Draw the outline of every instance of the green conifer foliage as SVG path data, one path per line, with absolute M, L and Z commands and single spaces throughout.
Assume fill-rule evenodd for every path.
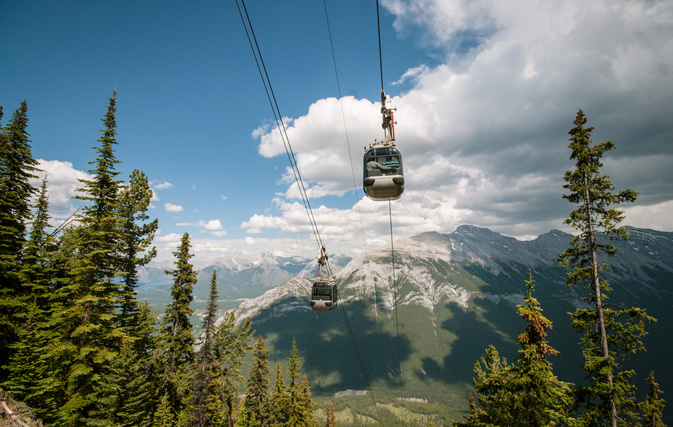
M 270 416 L 270 427 L 278 427 L 285 426 L 288 420 L 288 398 L 280 364 L 278 361 L 276 369 L 274 388 L 271 399 L 272 410 Z
M 31 219 L 30 200 L 37 190 L 29 183 L 29 179 L 36 178 L 37 162 L 32 156 L 28 131 L 27 102 L 24 100 L 14 114 L 6 127 L 0 126 L 0 281 L 2 285 L 0 289 L 0 369 L 6 366 L 12 351 L 12 345 L 18 340 L 17 329 L 17 322 L 14 316 L 20 310 L 18 306 L 22 291 L 18 274 L 24 244 L 26 240 L 26 225 Z M 6 372 L 0 370 L 0 381 L 6 379 Z M 0 108 L 0 119 L 3 112 Z
M 41 398 L 36 401 L 33 397 L 37 390 L 38 373 L 44 371 L 43 352 L 49 338 L 45 324 L 50 315 L 50 292 L 53 270 L 50 266 L 50 253 L 54 250 L 52 237 L 47 231 L 49 218 L 48 213 L 48 196 L 45 176 L 37 203 L 32 227 L 24 251 L 23 260 L 19 272 L 19 276 L 22 288 L 18 301 L 18 309 L 14 316 L 18 324 L 17 329 L 18 339 L 13 345 L 13 353 L 8 368 L 9 375 L 4 387 L 14 396 L 31 406 L 40 405 Z
M 95 149 L 99 156 L 92 163 L 96 167 L 90 170 L 93 179 L 83 181 L 84 185 L 77 199 L 87 202 L 79 216 L 78 225 L 64 232 L 60 245 L 62 254 L 56 257 L 65 276 L 53 295 L 54 309 L 49 326 L 53 334 L 46 352 L 51 371 L 41 387 L 50 391 L 58 408 L 58 416 L 61 423 L 76 425 L 92 425 L 96 423 L 93 414 L 109 402 L 111 390 L 106 384 L 113 361 L 117 357 L 125 332 L 117 324 L 116 303 L 119 299 L 119 286 L 115 281 L 118 271 L 119 216 L 117 212 L 117 194 L 119 183 L 114 178 L 118 173 L 113 169 L 117 161 L 114 154 L 116 127 L 115 113 L 116 95 L 114 91 L 103 120 L 104 128 L 98 141 L 101 145 Z
M 316 406 L 311 399 L 310 387 L 305 377 L 302 382 L 298 381 L 301 377 L 301 368 L 303 364 L 296 345 L 296 341 L 293 338 L 291 353 L 288 359 L 287 375 L 289 380 L 289 384 L 287 390 L 287 403 L 285 408 L 287 420 L 285 425 L 293 427 L 304 426 L 318 425 L 318 421 L 313 418 L 313 412 Z
M 219 308 L 216 278 L 216 272 L 214 269 L 210 285 L 210 294 L 203 323 L 203 333 L 200 347 L 196 355 L 196 363 L 194 369 L 194 374 L 189 402 L 189 422 L 190 426 L 209 427 L 222 424 L 221 388 L 221 380 L 222 372 L 219 363 L 215 357 L 214 341 L 216 332 L 216 321 Z
M 663 393 L 660 389 L 660 385 L 655 380 L 654 372 L 652 370 L 647 378 L 648 386 L 648 393 L 645 401 L 640 404 L 643 417 L 643 427 L 666 427 L 666 424 L 662 421 L 663 411 L 665 404 L 665 400 L 659 397 L 659 394 Z
M 105 380 L 97 383 L 97 395 L 100 400 L 98 405 L 83 420 L 85 425 L 125 427 L 149 427 L 151 423 L 151 411 L 153 403 L 153 390 L 146 366 L 146 360 L 136 353 L 132 338 L 126 337 L 123 341 L 118 355 L 110 364 Z
M 269 353 L 265 347 L 265 343 L 261 335 L 259 336 L 253 348 L 252 361 L 249 367 L 249 375 L 244 402 L 241 413 L 243 418 L 247 421 L 247 425 L 251 427 L 265 426 L 268 422 L 270 409 L 269 380 L 269 369 L 268 365 Z
M 581 336 L 585 361 L 584 370 L 590 382 L 588 386 L 579 388 L 576 397 L 581 415 L 580 420 L 586 425 L 615 427 L 629 424 L 628 414 L 632 413 L 635 406 L 634 386 L 628 382 L 634 371 L 622 370 L 621 361 L 629 355 L 643 349 L 642 338 L 645 334 L 644 322 L 656 321 L 640 308 L 628 308 L 611 305 L 606 302 L 611 289 L 609 284 L 601 279 L 601 271 L 610 265 L 599 260 L 599 256 L 615 256 L 617 251 L 615 247 L 599 239 L 599 233 L 610 239 L 628 239 L 627 227 L 617 227 L 624 217 L 623 212 L 611 206 L 621 203 L 636 201 L 637 193 L 630 189 L 615 192 L 609 176 L 601 174 L 603 154 L 615 147 L 611 140 L 592 146 L 591 135 L 593 127 L 585 127 L 586 117 L 580 108 L 574 121 L 575 127 L 570 130 L 571 159 L 576 161 L 575 168 L 566 172 L 564 177 L 565 187 L 570 193 L 562 197 L 577 205 L 565 222 L 580 232 L 571 239 L 570 247 L 559 256 L 558 261 L 562 266 L 572 268 L 567 277 L 567 285 L 586 287 L 590 293 L 583 299 L 591 306 L 587 309 L 578 309 L 571 315 L 573 326 Z
M 506 359 L 500 357 L 495 347 L 489 346 L 485 354 L 475 366 L 474 385 L 477 393 L 478 405 L 471 394 L 469 398 L 470 413 L 463 422 L 454 422 L 453 426 L 532 426 L 575 425 L 575 421 L 568 414 L 572 402 L 570 384 L 560 381 L 554 374 L 547 356 L 559 353 L 546 342 L 547 331 L 553 326 L 543 314 L 539 302 L 533 297 L 534 281 L 529 271 L 529 278 L 526 282 L 528 295 L 524 297 L 525 304 L 518 305 L 518 313 L 528 324 L 518 339 L 521 348 L 516 363 L 509 365 Z
M 175 265 L 175 270 L 165 272 L 173 276 L 173 283 L 171 292 L 172 300 L 166 308 L 161 329 L 161 335 L 163 379 L 161 389 L 163 393 L 168 393 L 171 408 L 179 413 L 185 410 L 187 396 L 189 392 L 187 383 L 188 373 L 188 367 L 194 362 L 194 338 L 189 317 L 193 314 L 193 309 L 189 306 L 193 299 L 193 287 L 197 279 L 192 265 L 189 261 L 193 256 L 190 252 L 190 237 L 188 233 L 184 233 L 177 251 L 173 253 L 176 258 Z
M 152 427 L 176 427 L 176 420 L 174 415 L 174 411 L 170 403 L 170 399 L 167 393 L 162 394 L 156 411 L 152 423 Z
M 329 406 L 331 407 L 326 408 L 326 420 L 325 427 L 335 427 L 337 426 L 335 414 L 335 410 L 334 406 Z
M 222 394 L 221 401 L 223 405 L 223 414 L 227 426 L 233 426 L 236 421 L 236 416 L 240 411 L 239 385 L 244 379 L 241 373 L 243 358 L 252 347 L 249 343 L 254 335 L 254 330 L 252 330 L 250 318 L 246 318 L 240 325 L 236 325 L 236 319 L 233 313 L 227 311 L 220 324 L 215 339 L 215 346 L 216 358 L 222 370 Z
M 19 262 L 23 243 L 25 239 L 26 225 L 31 216 L 30 208 L 31 198 L 37 191 L 28 181 L 32 178 L 37 178 L 37 161 L 33 158 L 27 128 L 28 124 L 27 105 L 25 99 L 14 113 L 8 125 L 0 130 L 0 174 L 0 254 L 3 262 Z
M 553 373 L 552 366 L 548 359 L 548 355 L 555 355 L 559 353 L 549 345 L 546 339 L 549 330 L 552 326 L 552 322 L 542 315 L 542 310 L 538 301 L 533 295 L 535 281 L 531 278 L 533 273 L 529 270 L 529 278 L 526 282 L 528 294 L 524 299 L 525 305 L 518 305 L 518 313 L 527 323 L 526 330 L 517 338 L 521 347 L 517 363 L 515 380 L 512 385 L 514 393 L 514 413 L 520 424 L 529 426 L 570 425 L 575 422 L 568 415 L 568 411 L 572 402 L 571 395 L 571 384 L 560 381 Z
M 121 220 L 121 236 L 120 269 L 123 279 L 121 309 L 121 326 L 126 328 L 130 326 L 129 322 L 134 316 L 138 309 L 138 303 L 136 297 L 137 279 L 137 268 L 150 262 L 157 255 L 154 247 L 147 251 L 151 244 L 158 226 L 158 219 L 148 222 L 149 217 L 146 212 L 149 207 L 152 195 L 148 179 L 144 173 L 136 169 L 131 173 L 129 185 L 120 191 L 118 209 Z
M 173 277 L 173 283 L 171 291 L 172 301 L 167 305 L 164 320 L 164 332 L 168 339 L 167 353 L 170 369 L 175 370 L 178 365 L 182 365 L 193 360 L 193 351 L 194 339 L 192 333 L 192 327 L 189 318 L 194 312 L 190 305 L 193 300 L 193 287 L 196 283 L 196 273 L 192 264 L 188 261 L 194 256 L 190 252 L 191 246 L 189 233 L 184 233 L 178 250 L 172 254 L 176 257 L 175 270 L 165 272 Z

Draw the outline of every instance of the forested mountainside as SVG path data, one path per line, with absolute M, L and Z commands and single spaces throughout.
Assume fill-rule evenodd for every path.
M 515 359 L 518 351 L 517 338 L 526 324 L 517 314 L 516 304 L 522 304 L 530 269 L 536 286 L 535 293 L 545 314 L 554 324 L 549 336 L 550 344 L 561 353 L 550 358 L 556 373 L 562 380 L 583 383 L 582 355 L 578 336 L 571 327 L 568 313 L 583 305 L 580 289 L 566 289 L 566 271 L 555 260 L 568 246 L 571 235 L 555 230 L 530 241 L 519 241 L 482 228 L 466 225 L 449 234 L 427 233 L 395 242 L 395 281 L 393 285 L 392 255 L 389 248 L 374 250 L 356 257 L 335 276 L 344 313 L 339 308 L 327 313 L 314 313 L 309 306 L 311 281 L 306 279 L 294 279 L 253 299 L 243 302 L 234 311 L 238 320 L 250 316 L 257 331 L 268 338 L 267 345 L 286 349 L 294 338 L 305 356 L 305 366 L 315 394 L 325 396 L 351 389 L 369 389 L 378 394 L 427 401 L 429 405 L 463 411 L 473 376 L 473 366 L 489 345 L 494 345 L 504 358 Z M 635 381 L 641 395 L 646 391 L 645 377 L 653 370 L 664 391 L 673 383 L 673 370 L 667 360 L 673 299 L 673 233 L 631 228 L 629 241 L 612 241 L 619 248 L 618 256 L 610 259 L 611 269 L 604 272 L 613 289 L 610 304 L 644 307 L 658 322 L 647 325 L 646 351 L 635 355 L 628 364 L 636 369 Z M 344 312 L 352 330 L 355 346 L 350 338 Z

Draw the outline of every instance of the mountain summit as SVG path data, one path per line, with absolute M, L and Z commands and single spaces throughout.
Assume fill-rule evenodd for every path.
M 557 375 L 567 381 L 582 382 L 581 350 L 567 314 L 582 304 L 582 289 L 565 289 L 566 270 L 557 264 L 556 257 L 568 247 L 571 236 L 555 229 L 531 241 L 521 241 L 479 227 L 463 225 L 451 234 L 427 233 L 395 241 L 394 255 L 388 247 L 370 251 L 354 258 L 336 274 L 341 308 L 327 313 L 314 313 L 309 306 L 311 280 L 304 278 L 295 278 L 239 305 L 234 311 L 238 319 L 251 317 L 257 333 L 264 336 L 273 354 L 283 354 L 294 337 L 304 353 L 305 368 L 315 393 L 327 395 L 349 389 L 369 390 L 412 399 L 421 399 L 446 407 L 462 408 L 471 384 L 473 366 L 489 344 L 494 344 L 505 358 L 514 359 L 518 348 L 516 338 L 525 324 L 516 314 L 516 305 L 523 302 L 529 268 L 536 283 L 536 295 L 547 317 L 554 322 L 549 340 L 562 354 L 552 359 Z M 673 233 L 631 228 L 629 241 L 612 241 L 619 251 L 618 256 L 609 260 L 612 267 L 604 276 L 613 286 L 610 303 L 643 307 L 660 321 L 647 327 L 646 353 L 637 355 L 632 362 L 639 378 L 654 370 L 664 390 L 673 386 L 673 371 L 667 361 L 668 326 L 673 319 L 670 309 L 673 302 Z

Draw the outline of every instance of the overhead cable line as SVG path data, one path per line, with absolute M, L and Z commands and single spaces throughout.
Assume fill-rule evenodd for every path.
M 401 353 L 400 349 L 399 326 L 397 304 L 397 288 L 395 268 L 395 256 L 393 240 L 393 231 L 392 214 L 391 201 L 388 199 L 389 207 L 390 237 L 391 241 L 392 272 L 393 280 L 392 286 L 393 290 L 396 331 L 398 367 L 400 387 L 402 386 Z M 376 0 L 377 25 L 380 69 L 381 94 L 382 110 L 385 108 L 385 103 L 382 52 L 381 31 L 380 19 L 379 2 L 380 1 Z
M 239 5 L 239 0 L 236 0 L 237 7 L 259 72 L 262 79 L 267 96 L 273 112 L 276 123 L 295 177 L 296 182 L 303 200 L 315 237 L 322 254 L 324 250 L 324 246 L 311 208 L 309 199 L 304 186 L 298 167 L 294 153 L 291 146 L 275 95 L 272 88 L 270 79 L 265 65 L 260 50 L 244 0 L 241 0 L 241 5 Z M 343 313 L 349 335 L 355 350 L 357 358 L 359 362 L 366 381 L 367 387 L 370 388 L 370 382 L 366 372 L 362 357 L 357 346 L 351 327 L 342 304 L 339 304 Z M 332 277 L 332 269 L 327 260 L 325 260 L 328 268 L 328 274 Z
M 397 293 L 397 287 L 395 263 L 395 257 L 394 248 L 392 214 L 391 202 L 389 199 L 389 209 L 390 231 L 390 239 L 392 259 L 392 283 L 395 318 L 396 333 L 397 347 L 398 365 L 399 375 L 399 382 L 400 388 L 402 385 L 401 354 L 400 349 L 399 324 L 398 319 L 398 313 L 397 302 L 398 298 Z
M 242 11 L 238 0 L 236 0 L 237 7 L 259 72 L 273 113 L 276 124 L 295 178 L 296 183 L 302 199 L 314 235 L 319 248 L 323 247 L 323 244 L 304 184 L 303 180 L 300 174 L 296 158 L 292 149 L 273 88 L 265 65 L 261 53 L 244 0 L 240 0 L 244 10 Z M 331 269 L 328 264 L 329 273 L 331 274 Z M 245 12 L 245 20 L 242 13 Z
M 382 53 L 381 32 L 380 28 L 379 6 L 379 1 L 377 0 L 376 1 L 377 22 L 378 36 L 379 56 L 380 68 L 380 74 L 381 88 L 382 94 L 384 89 L 383 70 Z
M 328 12 L 326 0 L 323 0 L 326 21 L 330 44 L 339 99 L 339 103 L 341 111 L 345 135 L 349 161 L 351 169 L 354 190 L 355 194 L 356 204 L 363 240 L 365 255 L 365 260 L 368 252 L 364 227 L 361 210 L 359 203 L 360 200 L 353 162 L 348 131 L 343 103 L 343 97 L 341 89 L 336 58 Z M 371 277 L 371 269 L 368 262 L 367 265 Z M 376 295 L 375 290 L 374 286 L 374 294 Z

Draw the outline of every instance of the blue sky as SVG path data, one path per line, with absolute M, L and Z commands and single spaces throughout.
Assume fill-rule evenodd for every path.
M 583 108 L 594 130 L 594 142 L 612 138 L 618 148 L 606 156 L 605 169 L 619 190 L 627 186 L 641 192 L 639 202 L 627 208 L 626 224 L 673 231 L 673 41 L 673 5 L 665 1 L 565 1 L 554 4 L 542 1 L 380 0 L 384 82 L 396 111 L 398 145 L 404 154 L 407 191 L 391 208 L 397 238 L 428 231 L 450 232 L 465 222 L 520 238 L 530 238 L 562 225 L 572 207 L 562 199 L 563 172 L 570 168 L 567 134 L 578 108 Z M 125 178 L 136 168 L 146 172 L 156 193 L 150 215 L 159 218 L 160 230 L 155 241 L 162 259 L 170 259 L 183 232 L 191 233 L 197 260 L 207 260 L 232 251 L 318 255 L 307 217 L 287 172 L 289 164 L 272 121 L 273 117 L 234 0 L 184 3 L 175 1 L 116 1 L 18 2 L 0 1 L 0 42 L 4 64 L 0 68 L 0 103 L 5 109 L 4 124 L 25 97 L 28 103 L 33 154 L 49 173 L 50 200 L 55 225 L 77 208 L 73 190 L 90 167 L 108 100 L 116 86 L 120 176 Z M 375 0 L 326 0 L 342 97 L 338 93 L 323 2 L 311 0 L 250 1 L 246 3 L 301 172 L 305 178 L 318 225 L 329 252 L 356 253 L 388 242 L 388 204 L 365 199 L 360 187 L 362 146 L 381 138 L 379 99 L 380 82 Z

